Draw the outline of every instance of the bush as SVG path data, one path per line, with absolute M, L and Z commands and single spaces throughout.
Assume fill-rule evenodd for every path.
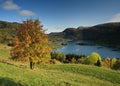
M 98 59 L 96 63 L 94 64 L 97 66 L 101 67 L 102 65 L 100 60 Z
M 88 61 L 85 63 L 90 64 L 95 64 L 93 65 L 97 64 L 97 61 L 100 61 L 99 65 L 100 63 L 101 65 L 101 57 L 98 53 L 94 52 L 92 53 L 91 53 L 89 57 L 88 57 L 86 61 Z
M 116 58 L 112 58 L 111 63 L 111 68 L 113 68 L 114 64 L 116 64 L 117 59 Z
M 79 63 L 80 59 L 83 57 L 85 57 L 85 55 L 81 55 L 73 54 L 66 54 L 66 61 L 70 63 L 73 63 L 74 60 L 74 63 Z
M 115 64 L 113 65 L 113 69 L 118 70 L 120 70 L 120 60 L 117 60 Z
M 111 60 L 108 56 L 107 58 L 105 58 L 103 66 L 107 68 L 111 68 Z
M 55 59 L 52 59 L 48 62 L 51 64 L 61 64 L 61 62 Z
M 63 53 L 59 52 L 51 52 L 51 59 L 55 59 L 61 62 L 65 62 L 66 57 Z
M 77 63 L 86 64 L 86 62 L 87 56 L 84 56 L 80 58 L 77 60 Z

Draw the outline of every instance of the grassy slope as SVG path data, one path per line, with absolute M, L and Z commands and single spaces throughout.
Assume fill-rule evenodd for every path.
M 0 59 L 8 59 L 10 56 L 10 51 L 11 47 L 9 47 L 6 45 L 0 44 Z
M 0 62 L 0 86 L 120 86 L 120 72 L 118 72 L 111 70 L 97 67 L 84 65 L 78 64 L 70 64 L 50 65 L 43 65 L 37 66 L 35 70 L 31 70 L 27 67 L 28 68 L 22 68 L 19 66 L 12 65 Z M 8 59 L 4 57 L 6 56 L 10 56 L 8 54 L 9 48 L 5 48 L 4 50 L 0 45 L 0 56 L 3 56 L 2 59 Z M 1 51 L 2 48 L 2 53 Z

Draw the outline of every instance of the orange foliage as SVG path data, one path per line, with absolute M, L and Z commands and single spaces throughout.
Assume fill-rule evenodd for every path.
M 31 20 L 24 21 L 21 28 L 19 30 L 18 28 L 18 33 L 16 37 L 14 39 L 14 46 L 12 50 L 11 49 L 11 53 L 12 59 L 17 60 L 23 60 L 21 61 L 25 60 L 24 61 L 31 59 L 34 61 L 37 59 L 35 58 L 40 58 L 36 60 L 40 61 L 43 60 L 45 58 L 50 58 L 50 56 L 51 48 L 50 48 L 47 35 L 44 32 L 44 31 L 41 26 L 39 20 L 36 20 L 34 21 L 30 19 Z
M 107 57 L 104 62 L 103 66 L 107 68 L 111 68 L 111 59 L 108 57 Z

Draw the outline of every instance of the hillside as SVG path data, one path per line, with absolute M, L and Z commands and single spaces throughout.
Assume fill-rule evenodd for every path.
M 120 38 L 120 23 L 107 23 L 103 24 L 100 24 L 95 26 L 87 27 L 70 28 L 67 28 L 62 32 L 56 34 L 55 32 L 55 34 L 53 33 L 49 35 L 52 36 L 50 35 L 55 36 L 61 37 L 60 36 L 65 39 L 76 40 L 82 40 L 80 39 L 85 40 L 91 40 L 93 41 L 102 43 L 107 45 L 116 47 L 120 47 L 119 45 L 120 43 L 119 36 Z M 62 35 L 59 34 L 61 33 Z M 58 34 L 60 35 L 57 35 Z
M 21 23 L 13 22 L 1 21 L 0 19 L 0 28 L 4 28 L 4 29 L 8 28 L 6 29 L 11 28 L 17 28 L 21 26 Z
M 14 22 L 0 21 L 0 43 L 5 44 L 11 44 L 12 42 L 13 37 L 17 34 L 16 33 L 17 29 L 22 25 L 20 23 Z
M 70 64 L 52 65 L 42 65 L 38 66 L 35 70 L 31 70 L 27 68 L 22 68 L 7 64 L 1 63 L 0 64 L 0 86 L 120 86 L 120 73 L 115 71 L 110 70 L 96 67 L 83 65 L 79 64 L 80 65 L 74 64 Z
M 0 86 L 120 86 L 120 72 L 112 70 L 99 67 L 87 65 L 77 64 L 52 64 L 36 65 L 36 67 L 34 70 L 30 70 L 28 64 L 20 62 L 15 62 L 8 59 L 10 57 L 9 52 L 11 48 L 5 45 L 0 45 Z

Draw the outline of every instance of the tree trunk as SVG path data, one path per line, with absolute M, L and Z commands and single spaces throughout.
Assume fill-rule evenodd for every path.
M 31 60 L 30 63 L 30 69 L 34 69 L 34 64 Z

